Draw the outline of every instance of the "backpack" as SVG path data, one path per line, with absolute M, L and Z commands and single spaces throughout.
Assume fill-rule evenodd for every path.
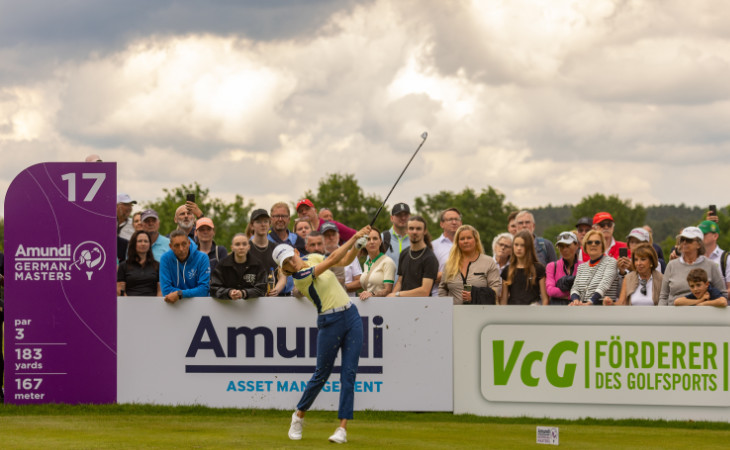
M 391 234 L 389 230 L 387 230 L 383 232 L 383 242 L 384 246 L 387 250 L 388 251 L 392 251 L 391 236 Z
M 546 248 L 545 239 L 541 237 L 537 237 L 535 241 L 536 243 L 536 251 L 538 258 L 538 260 L 546 266 L 548 262 L 547 256 L 548 257 Z M 543 254 L 543 258 L 541 259 L 539 255 Z
M 720 263 L 723 280 L 727 279 L 726 278 L 727 261 L 728 251 L 724 251 L 721 255 L 721 259 Z

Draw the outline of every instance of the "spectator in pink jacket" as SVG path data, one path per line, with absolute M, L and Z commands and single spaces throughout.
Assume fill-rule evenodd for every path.
M 568 231 L 562 233 L 558 236 L 556 245 L 561 256 L 557 261 L 548 263 L 546 269 L 546 287 L 547 293 L 550 298 L 550 305 L 568 305 L 570 302 L 570 293 L 576 273 L 578 265 L 584 262 L 578 256 L 579 245 L 577 237 L 573 232 Z

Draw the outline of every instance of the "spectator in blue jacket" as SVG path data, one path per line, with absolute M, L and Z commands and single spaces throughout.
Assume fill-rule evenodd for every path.
M 190 251 L 190 241 L 185 231 L 179 229 L 173 231 L 170 235 L 170 247 L 172 251 L 163 254 L 160 263 L 160 282 L 162 293 L 166 302 L 171 303 L 186 297 L 209 296 L 210 272 L 209 259 L 207 255 L 197 250 Z

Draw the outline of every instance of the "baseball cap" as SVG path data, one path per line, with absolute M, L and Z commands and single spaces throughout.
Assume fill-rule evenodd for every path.
M 599 212 L 594 215 L 593 219 L 592 224 L 597 224 L 604 221 L 609 220 L 613 222 L 615 222 L 611 214 L 607 212 Z
M 303 205 L 313 208 L 315 206 L 314 205 L 311 200 L 310 200 L 306 198 L 301 200 L 296 204 L 296 208 L 294 208 L 298 211 L 299 207 Z
M 719 233 L 719 228 L 716 222 L 708 220 L 704 220 L 706 221 L 701 222 L 698 227 L 703 233 L 703 234 L 712 233 Z
M 639 227 L 640 228 L 635 228 L 631 230 L 631 231 L 627 237 L 627 239 L 632 237 L 635 238 L 640 241 L 645 242 L 650 242 L 650 236 L 648 231 L 643 228 Z
M 404 203 L 397 203 L 392 209 L 391 215 L 396 215 L 405 212 L 409 214 L 411 213 L 410 209 L 408 205 Z
M 592 226 L 593 224 L 593 222 L 591 218 L 587 217 L 581 217 L 575 225 L 576 229 L 577 228 L 581 225 L 585 225 Z
M 330 221 L 326 221 L 320 228 L 320 232 L 324 234 L 327 231 L 332 231 L 339 232 L 339 230 L 336 225 L 332 222 Z
M 697 227 L 690 226 L 683 229 L 679 236 L 680 237 L 684 237 L 690 239 L 696 239 L 703 240 L 704 236 L 703 232 Z
M 272 254 L 273 258 L 280 268 L 285 261 L 285 260 L 295 255 L 294 248 L 287 244 L 278 244 L 274 249 Z
M 264 209 L 257 209 L 252 212 L 250 219 L 250 222 L 252 222 L 259 218 L 263 216 L 270 217 L 268 212 Z
M 557 240 L 556 245 L 563 244 L 569 245 L 574 243 L 578 244 L 577 236 L 572 232 L 568 231 L 566 232 L 560 233 L 557 238 Z
M 208 226 L 211 228 L 215 229 L 215 227 L 213 222 L 210 218 L 204 217 L 202 217 L 196 221 L 196 228 L 200 228 L 202 226 Z
M 159 217 L 156 211 L 152 209 L 149 209 L 142 211 L 141 215 L 140 220 L 144 222 L 146 219 L 152 217 L 158 220 L 159 220 Z
M 137 204 L 137 201 L 133 200 L 132 199 L 128 194 L 124 193 L 118 193 L 117 196 L 117 203 Z

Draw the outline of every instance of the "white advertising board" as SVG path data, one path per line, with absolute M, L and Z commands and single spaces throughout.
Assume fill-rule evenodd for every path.
M 728 384 L 728 349 L 730 341 L 730 311 L 714 308 L 586 307 L 582 308 L 473 306 L 454 308 L 454 412 L 484 415 L 550 417 L 575 419 L 581 417 L 716 420 L 730 420 L 730 394 Z
M 118 382 L 117 401 L 121 403 L 196 404 L 218 407 L 271 408 L 293 409 L 314 370 L 316 359 L 316 310 L 308 301 L 291 298 L 264 298 L 245 301 L 224 301 L 207 298 L 184 299 L 171 306 L 159 298 L 119 297 L 118 302 Z M 452 317 L 452 301 L 436 298 L 412 299 L 370 299 L 363 302 L 353 298 L 363 320 L 364 338 L 356 384 L 355 409 L 430 411 L 449 411 L 453 410 Z M 314 404 L 313 409 L 337 410 L 339 398 L 339 356 L 333 374 Z

